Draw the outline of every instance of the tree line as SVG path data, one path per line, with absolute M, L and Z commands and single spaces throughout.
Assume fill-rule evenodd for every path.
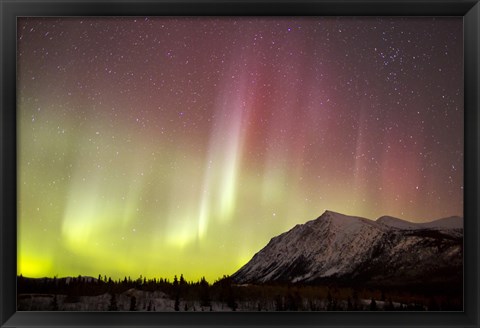
M 79 302 L 81 296 L 96 296 L 108 293 L 111 296 L 109 310 L 118 310 L 117 301 L 117 295 L 132 289 L 148 292 L 161 291 L 175 301 L 175 310 L 180 311 L 180 301 L 199 301 L 201 307 L 211 307 L 212 300 L 225 303 L 231 310 L 235 311 L 237 307 L 234 294 L 234 285 L 232 280 L 229 276 L 224 276 L 211 284 L 203 277 L 197 281 L 187 281 L 182 274 L 178 277 L 175 275 L 172 281 L 166 278 L 153 278 L 149 279 L 141 276 L 134 280 L 126 276 L 122 279 L 115 280 L 110 277 L 100 275 L 96 278 L 82 276 L 65 278 L 42 278 L 38 279 L 26 278 L 21 275 L 17 277 L 17 294 L 42 294 L 67 295 L 65 302 L 72 303 Z M 132 296 L 131 301 L 130 310 L 136 310 L 136 299 Z M 54 308 L 58 307 L 58 302 L 54 296 Z
M 233 311 L 241 310 L 258 311 L 387 311 L 420 311 L 427 310 L 431 311 L 462 310 L 461 299 L 447 295 L 419 295 L 406 291 L 328 286 L 329 285 L 298 285 L 288 284 L 266 285 L 238 285 L 228 276 L 224 276 L 211 284 L 203 277 L 196 281 L 187 281 L 181 273 L 172 280 L 164 278 L 149 278 L 141 276 L 135 279 L 126 276 L 122 279 L 115 280 L 109 277 L 100 275 L 96 278 L 78 276 L 70 278 L 46 278 L 38 279 L 26 278 L 20 275 L 17 280 L 18 285 L 17 290 L 18 295 L 33 294 L 40 294 L 51 295 L 52 299 L 49 309 L 58 311 L 59 305 L 57 295 L 67 295 L 61 300 L 67 303 L 79 302 L 82 296 L 95 296 L 109 294 L 108 311 L 114 311 L 119 310 L 118 299 L 121 294 L 131 290 L 135 290 L 147 292 L 162 292 L 171 300 L 175 311 L 213 310 L 213 304 L 221 304 L 227 309 Z M 128 309 L 132 311 L 142 310 L 147 311 L 156 311 L 155 302 L 142 300 L 140 310 L 139 301 L 133 294 Z

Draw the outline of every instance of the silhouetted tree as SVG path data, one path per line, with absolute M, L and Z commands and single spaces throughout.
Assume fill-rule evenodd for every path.
M 209 289 L 209 285 L 205 278 L 206 277 L 202 277 L 200 281 L 200 300 L 201 306 L 209 306 L 211 305 L 210 300 Z
M 359 304 L 360 304 L 359 300 L 358 291 L 355 289 L 354 289 L 352 294 L 353 310 L 355 311 L 359 309 Z
M 116 299 L 116 297 L 114 293 L 111 293 L 110 304 L 109 303 L 108 311 L 117 311 L 118 309 Z
M 131 296 L 130 301 L 130 306 L 129 311 L 136 311 L 136 298 L 135 296 Z
M 353 311 L 354 309 L 352 302 L 350 297 L 348 297 L 347 302 L 347 311 Z
M 139 278 L 136 279 L 134 283 L 135 284 L 135 288 L 137 289 L 141 289 L 143 280 L 142 277 L 142 275 L 140 275 Z
M 238 306 L 235 299 L 235 295 L 232 287 L 230 287 L 230 289 L 228 291 L 227 306 L 231 308 L 233 310 L 231 311 L 236 311 L 236 310 Z
M 179 297 L 178 296 L 175 298 L 174 309 L 175 311 L 179 311 L 179 307 L 180 303 L 179 301 Z
M 337 303 L 336 299 L 333 298 L 330 292 L 331 291 L 328 291 L 327 298 L 327 311 L 333 311 L 337 310 Z
M 286 299 L 285 310 L 290 311 L 296 311 L 301 310 L 301 303 L 302 303 L 300 295 L 299 296 L 298 292 L 293 292 L 289 290 Z
M 283 302 L 283 299 L 281 295 L 276 295 L 275 298 L 275 302 L 274 300 L 275 306 L 275 310 L 278 311 L 283 311 L 285 310 Z
M 57 294 L 55 294 L 53 298 L 51 303 L 51 307 L 52 311 L 58 311 L 59 309 L 58 305 Z
M 178 280 L 176 275 L 175 274 L 173 282 L 173 286 L 176 287 L 178 286 Z
M 222 302 L 227 303 L 225 304 L 233 310 L 231 311 L 236 311 L 237 307 L 235 291 L 234 291 L 232 278 L 224 275 L 219 281 L 215 282 L 214 286 L 218 289 L 219 296 L 219 300 Z

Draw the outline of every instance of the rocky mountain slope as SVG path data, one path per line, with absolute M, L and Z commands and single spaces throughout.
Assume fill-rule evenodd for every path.
M 314 283 L 324 281 L 334 281 L 349 284 L 398 285 L 451 282 L 461 284 L 463 273 L 463 220 L 459 217 L 450 217 L 426 223 L 414 223 L 391 217 L 384 216 L 375 221 L 328 211 L 318 218 L 297 226 L 274 238 L 245 265 L 231 276 L 238 283 Z

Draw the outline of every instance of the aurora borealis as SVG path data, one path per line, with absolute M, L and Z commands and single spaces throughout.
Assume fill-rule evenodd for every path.
M 18 273 L 31 277 L 81 275 L 169 277 L 182 274 L 189 280 L 204 276 L 210 281 L 235 272 L 274 236 L 322 214 L 325 209 L 374 219 L 384 214 L 419 222 L 463 213 L 463 18 L 299 17 L 153 17 L 77 18 L 18 18 L 18 83 L 17 87 L 18 175 Z

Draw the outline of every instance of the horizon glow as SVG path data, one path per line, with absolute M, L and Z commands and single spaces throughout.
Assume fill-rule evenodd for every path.
M 188 281 L 206 277 L 209 282 L 235 272 L 275 236 L 321 215 L 326 210 L 375 219 L 385 214 L 418 223 L 455 215 L 463 216 L 463 27 L 461 18 L 313 17 L 229 17 L 150 17 L 78 18 L 18 18 L 18 273 L 27 276 L 93 276 L 167 278 L 182 274 Z

